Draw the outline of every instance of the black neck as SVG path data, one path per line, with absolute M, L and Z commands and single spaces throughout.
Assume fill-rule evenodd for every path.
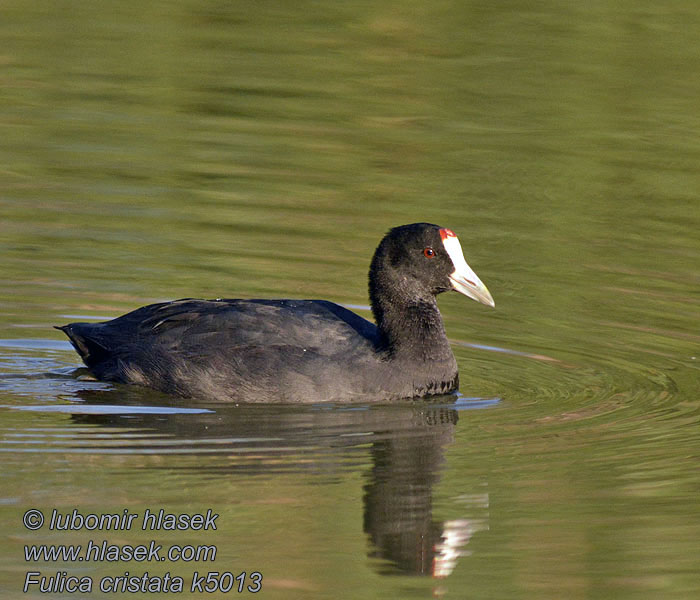
M 394 356 L 410 356 L 424 361 L 441 360 L 453 357 L 435 297 L 431 294 L 413 290 L 404 281 L 402 286 L 391 285 L 379 278 L 370 278 L 370 300 L 373 314 L 380 333 L 382 346 Z

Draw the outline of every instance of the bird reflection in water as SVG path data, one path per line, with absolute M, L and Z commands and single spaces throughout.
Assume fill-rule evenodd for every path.
M 410 436 L 388 436 L 372 445 L 371 452 L 373 465 L 364 494 L 364 531 L 369 535 L 372 545 L 371 556 L 383 559 L 380 572 L 426 575 L 442 578 L 447 577 L 453 570 L 459 557 L 467 553 L 465 546 L 476 531 L 488 528 L 488 518 L 471 516 L 442 522 L 433 519 L 433 488 L 440 478 L 446 449 L 453 441 L 454 428 L 458 419 L 458 411 L 447 406 L 433 407 L 426 405 Z M 480 516 L 488 511 L 488 494 L 483 494 L 461 495 L 456 502 L 464 505 L 468 515 L 476 510 Z
M 115 437 L 124 439 L 124 451 L 136 453 L 203 453 L 227 456 L 235 451 L 236 461 L 204 461 L 197 471 L 221 476 L 301 472 L 308 474 L 313 462 L 323 474 L 348 470 L 347 451 L 357 458 L 357 451 L 368 446 L 372 466 L 366 474 L 364 489 L 363 529 L 370 543 L 368 554 L 375 568 L 382 574 L 422 575 L 445 579 L 453 570 L 460 556 L 468 555 L 467 546 L 474 533 L 488 528 L 488 494 L 472 489 L 452 500 L 462 513 L 458 518 L 442 521 L 433 518 L 433 490 L 441 476 L 447 448 L 451 445 L 461 410 L 492 405 L 498 400 L 466 399 L 458 395 L 442 396 L 439 402 L 412 402 L 378 406 L 339 405 L 335 406 L 207 405 L 206 412 L 190 412 L 199 405 L 192 404 L 188 412 L 182 413 L 181 399 L 172 407 L 173 413 L 163 413 L 164 396 L 160 396 L 152 414 L 142 412 L 145 398 L 132 388 L 127 395 L 122 389 L 118 397 L 112 390 L 83 391 L 73 421 L 115 429 Z M 151 432 L 150 436 L 123 437 L 124 428 Z M 134 404 L 140 404 L 140 412 L 130 411 Z M 105 442 L 104 431 L 96 443 Z M 114 450 L 116 440 L 111 440 L 110 449 Z M 124 416 L 118 409 L 121 403 Z

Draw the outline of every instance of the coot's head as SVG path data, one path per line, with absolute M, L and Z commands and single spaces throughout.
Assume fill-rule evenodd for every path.
M 374 255 L 370 269 L 370 291 L 373 307 L 382 300 L 381 296 L 390 302 L 404 301 L 409 302 L 420 301 L 449 290 L 457 291 L 479 302 L 493 307 L 495 304 L 487 288 L 465 261 L 459 240 L 452 230 L 428 223 L 416 223 L 391 229 L 382 240 Z

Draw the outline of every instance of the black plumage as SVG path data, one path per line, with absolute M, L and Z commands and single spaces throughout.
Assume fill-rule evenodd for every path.
M 258 402 L 302 402 L 391 400 L 452 392 L 458 385 L 457 365 L 449 345 L 435 296 L 452 288 L 493 306 L 487 290 L 470 269 L 468 279 L 458 280 L 459 260 L 446 238 L 456 238 L 452 232 L 426 222 L 394 228 L 383 238 L 372 259 L 369 275 L 370 299 L 376 325 L 341 306 L 324 300 L 209 300 L 185 299 L 145 306 L 110 321 L 99 323 L 75 323 L 58 328 L 65 332 L 88 368 L 98 379 L 143 385 L 173 394 L 227 401 Z M 475 287 L 474 294 L 459 288 L 466 280 Z

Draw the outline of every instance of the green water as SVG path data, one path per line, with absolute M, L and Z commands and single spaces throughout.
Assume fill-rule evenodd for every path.
M 262 572 L 262 598 L 296 599 L 415 598 L 688 599 L 700 596 L 700 295 L 700 75 L 700 7 L 694 2 L 513 2 L 503 2 L 88 2 L 5 2 L 0 9 L 0 285 L 0 596 L 57 599 L 81 594 L 21 592 L 28 570 L 91 577 L 168 573 L 184 577 L 187 599 L 193 572 Z M 254 407 L 199 404 L 74 377 L 79 360 L 52 324 L 113 316 L 152 301 L 184 297 L 319 297 L 354 306 L 366 306 L 366 271 L 375 245 L 388 227 L 418 221 L 434 222 L 458 232 L 468 261 L 493 293 L 495 311 L 451 293 L 439 302 L 460 368 L 462 395 L 432 404 L 348 407 Z M 217 531 L 28 531 L 21 517 L 30 508 L 97 514 L 154 511 L 220 514 Z M 118 544 L 216 544 L 219 553 L 213 562 L 26 562 L 26 544 L 87 544 L 90 539 Z

